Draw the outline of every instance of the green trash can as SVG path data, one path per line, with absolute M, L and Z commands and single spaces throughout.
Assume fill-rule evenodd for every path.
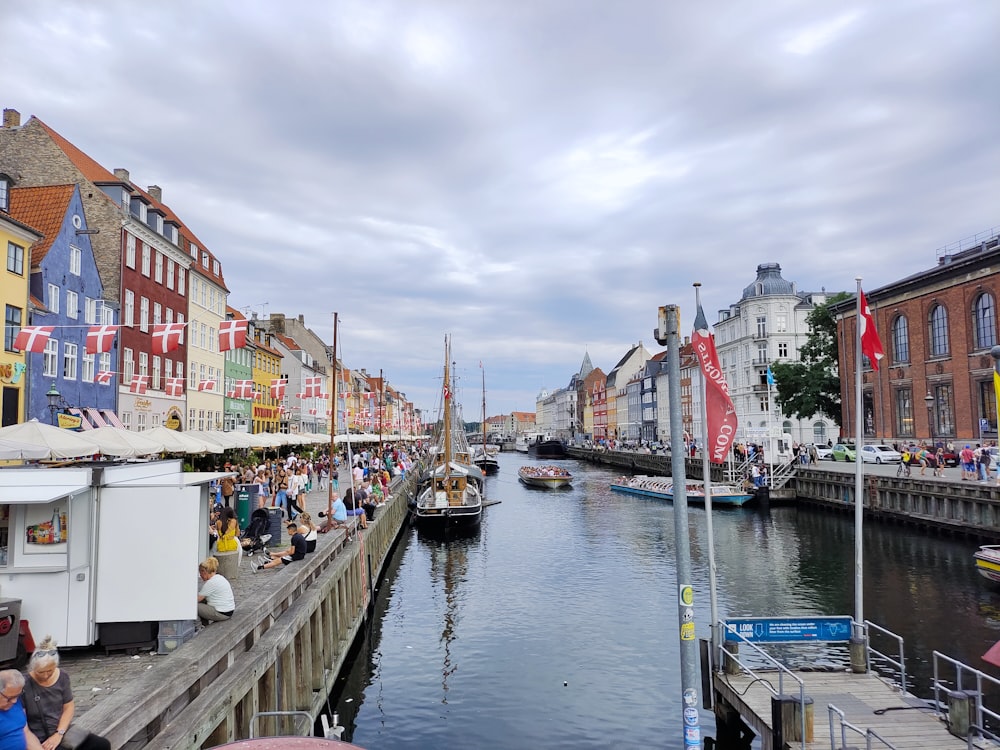
M 251 511 L 251 490 L 256 488 L 256 485 L 245 485 L 238 485 L 236 492 L 235 510 L 240 529 L 245 529 L 249 526 Z

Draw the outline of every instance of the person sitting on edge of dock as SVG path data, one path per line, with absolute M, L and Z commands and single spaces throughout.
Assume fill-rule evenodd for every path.
M 297 522 L 289 522 L 286 527 L 290 535 L 290 547 L 278 556 L 273 559 L 269 562 L 258 566 L 258 570 L 268 569 L 290 564 L 293 562 L 302 560 L 306 557 L 307 544 L 304 535 L 299 531 Z
M 326 513 L 321 512 L 318 517 L 326 519 L 326 523 L 319 530 L 320 533 L 326 533 L 332 530 L 346 527 L 347 515 L 346 505 L 337 492 L 334 492 L 332 501 Z
M 28 729 L 25 712 L 21 699 L 26 678 L 16 669 L 0 670 L 0 747 L 12 750 L 42 750 L 42 745 L 35 735 Z

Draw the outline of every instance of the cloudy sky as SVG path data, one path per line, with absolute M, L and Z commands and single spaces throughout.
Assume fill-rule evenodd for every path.
M 607 372 L 631 344 L 641 340 L 652 350 L 658 305 L 680 303 L 686 329 L 695 317 L 692 283 L 699 280 L 710 323 L 754 280 L 757 263 L 776 261 L 801 290 L 853 290 L 858 274 L 871 289 L 935 264 L 938 248 L 1000 224 L 1000 43 L 1000 5 L 993 0 L 758 1 L 582 0 L 361 0 L 266 3 L 252 0 L 144 2 L 35 0 L 0 4 L 6 51 L 0 104 L 40 118 L 108 168 L 125 167 L 138 185 L 161 185 L 165 200 L 222 261 L 234 308 L 305 316 L 307 324 L 329 341 L 334 310 L 340 313 L 342 354 L 347 366 L 379 370 L 422 408 L 436 404 L 445 333 L 451 333 L 466 416 L 478 414 L 480 360 L 485 364 L 490 413 L 533 409 L 537 392 L 565 386 L 587 352 Z

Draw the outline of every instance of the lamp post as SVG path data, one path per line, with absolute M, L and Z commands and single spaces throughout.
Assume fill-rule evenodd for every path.
M 45 395 L 48 402 L 48 408 L 50 412 L 50 421 L 52 425 L 56 425 L 56 413 L 59 408 L 60 401 L 62 400 L 62 396 L 53 383 Z
M 928 419 L 931 441 L 931 446 L 934 447 L 935 428 L 934 427 L 934 397 L 928 388 L 924 400 L 928 410 Z

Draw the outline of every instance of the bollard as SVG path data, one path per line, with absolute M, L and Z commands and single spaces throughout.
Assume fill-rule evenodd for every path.
M 975 709 L 974 693 L 961 690 L 949 691 L 947 696 L 948 710 L 948 729 L 950 733 L 957 737 L 964 739 L 968 737 L 972 719 L 972 715 Z
M 802 706 L 797 695 L 782 695 L 772 698 L 772 730 L 776 747 L 783 747 L 784 743 L 802 742 Z M 812 742 L 814 733 L 814 703 L 812 697 L 806 696 L 804 700 L 805 714 L 805 742 Z
M 863 674 L 867 672 L 867 643 L 865 638 L 852 637 L 849 642 L 850 666 L 852 673 L 859 674 Z
M 735 659 L 724 657 L 724 670 L 727 675 L 738 675 L 741 671 L 741 667 Z M 724 641 L 722 645 L 723 650 L 734 656 L 738 656 L 739 652 L 739 643 L 731 641 Z

